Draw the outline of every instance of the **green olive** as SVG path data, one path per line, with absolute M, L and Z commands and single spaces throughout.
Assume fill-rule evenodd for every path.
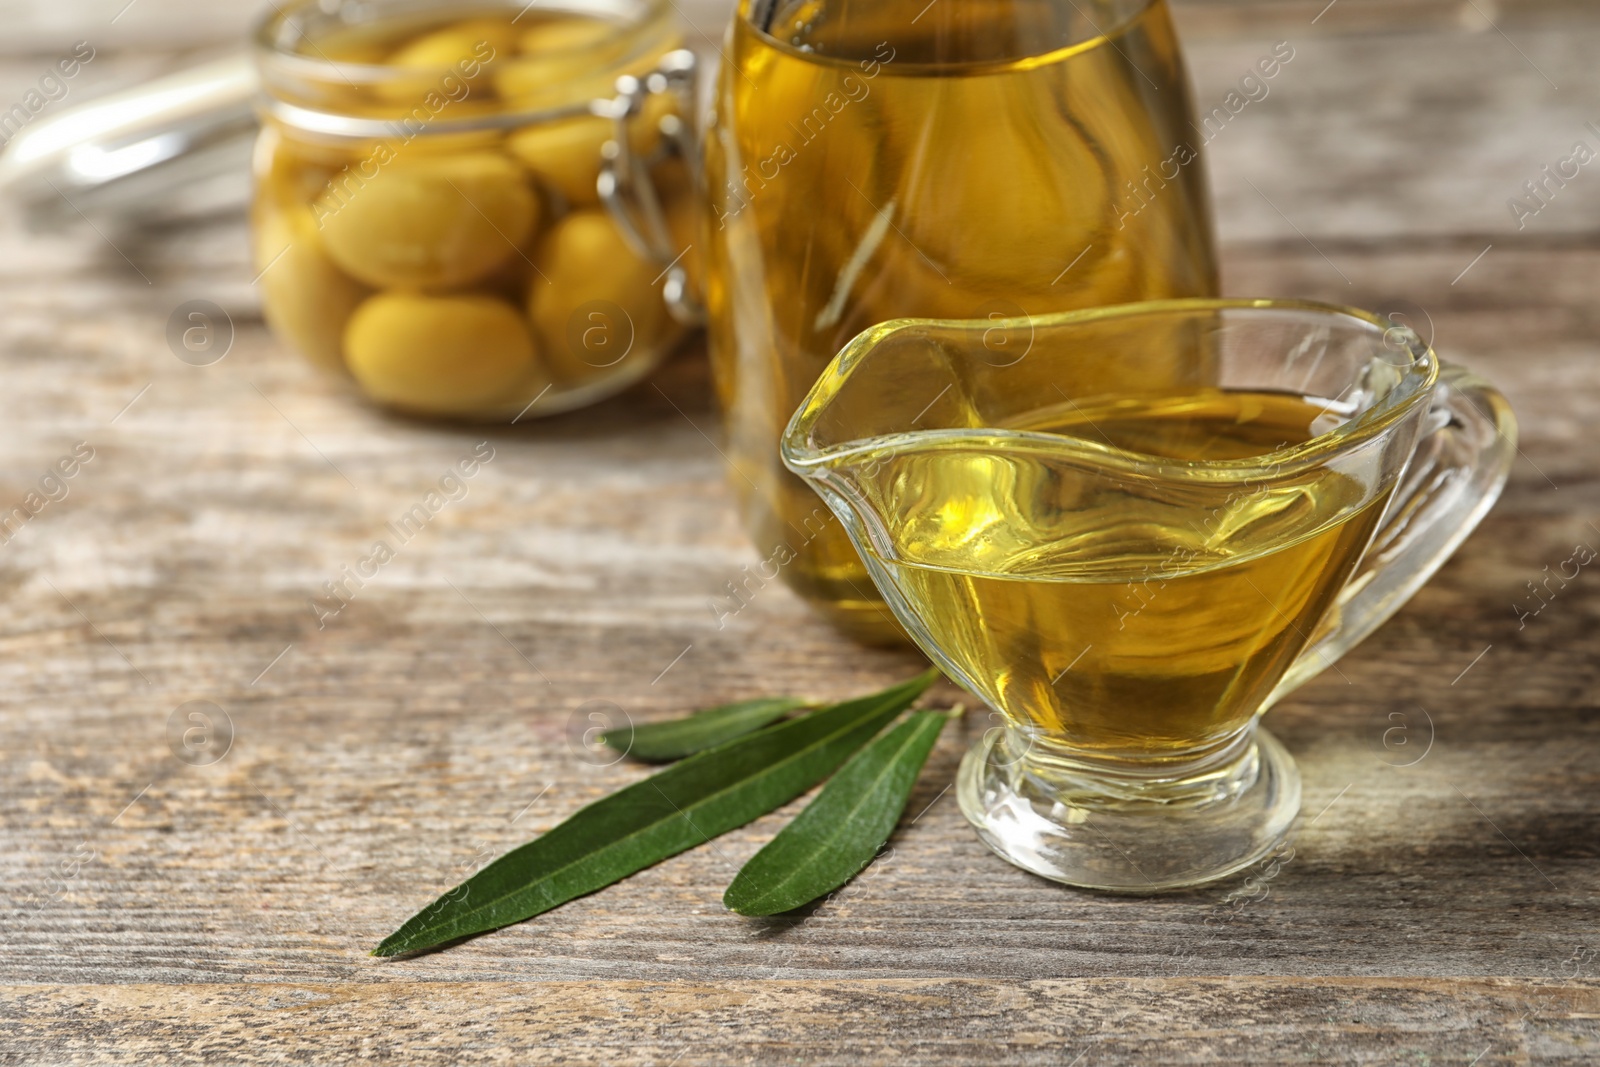
M 594 62 L 580 54 L 575 56 L 527 56 L 517 57 L 495 66 L 493 73 L 494 87 L 500 98 L 516 108 L 530 110 L 561 105 L 573 98 L 613 96 L 615 77 L 609 74 L 597 74 Z
M 256 144 L 252 167 L 258 191 L 257 200 L 271 200 L 302 206 L 319 196 L 326 188 L 331 177 L 350 160 L 346 154 L 288 136 L 276 125 L 269 123 L 263 126 Z
M 389 67 L 418 72 L 417 78 L 406 78 L 377 86 L 380 96 L 401 101 L 420 97 L 430 90 L 452 92 L 443 79 L 450 74 L 470 86 L 470 96 L 484 91 L 489 87 L 488 75 L 493 64 L 509 57 L 516 49 L 519 31 L 506 21 L 484 18 L 467 20 L 425 34 L 395 51 L 387 60 Z
M 639 359 L 659 344 L 669 327 L 666 309 L 654 280 L 660 269 L 635 255 L 609 217 L 599 211 L 583 210 L 570 213 L 553 226 L 537 245 L 533 259 L 539 270 L 530 283 L 528 307 L 534 331 L 551 372 L 561 382 L 572 384 L 613 374 L 625 358 Z
M 575 207 L 587 207 L 599 204 L 597 184 L 602 158 L 602 146 L 615 135 L 615 124 L 610 120 L 588 115 L 528 126 L 512 134 L 507 141 L 507 150 L 541 181 L 560 192 L 567 203 Z M 660 141 L 659 121 L 669 113 L 676 113 L 676 104 L 671 96 L 654 95 L 646 99 L 640 113 L 630 120 L 630 141 L 635 152 L 646 155 L 652 152 Z
M 394 52 L 388 60 L 390 65 L 414 69 L 447 68 L 470 59 L 485 62 L 508 55 L 518 46 L 521 33 L 508 22 L 490 18 L 481 18 L 461 21 L 424 34 Z
M 320 36 L 313 42 L 308 38 L 302 38 L 302 54 L 334 63 L 368 65 L 384 63 L 390 51 L 383 40 L 374 39 L 369 25 L 355 25 L 345 27 Z
M 581 84 L 592 91 L 588 95 L 606 96 L 615 76 L 609 69 L 614 57 L 609 54 L 614 48 L 600 48 L 603 43 L 618 35 L 618 24 L 604 19 L 581 17 L 561 17 L 536 22 L 521 31 L 518 43 L 520 55 L 510 58 L 496 69 L 494 76 L 496 90 L 503 99 L 527 100 L 576 90 Z
M 520 42 L 520 54 L 497 65 L 493 73 L 495 88 L 501 98 L 521 106 L 552 105 L 574 97 L 612 97 L 617 76 L 624 73 L 642 77 L 656 66 L 660 57 L 680 43 L 673 39 L 638 55 L 629 48 L 635 38 L 608 20 L 585 17 L 569 17 L 536 24 L 524 32 Z
M 518 46 L 521 52 L 532 55 L 555 54 L 593 47 L 617 35 L 620 27 L 618 23 L 606 19 L 580 16 L 548 19 L 532 23 L 518 36 Z
M 488 414 L 510 402 L 534 367 L 535 349 L 524 321 L 512 306 L 494 297 L 475 295 L 433 296 L 396 292 L 374 295 L 356 310 L 345 333 L 345 358 L 352 374 L 371 397 L 389 405 L 427 414 L 466 416 Z
M 576 118 L 533 125 L 512 134 L 507 143 L 508 150 L 538 178 L 561 193 L 567 202 L 577 207 L 598 205 L 597 181 L 602 160 L 601 151 L 603 145 L 612 136 L 613 123 L 595 116 L 581 116 Z
M 469 284 L 493 272 L 508 258 L 519 254 L 519 247 L 535 228 L 539 205 L 517 164 L 494 152 L 474 152 L 451 156 L 408 156 L 405 149 L 375 153 L 337 177 L 313 206 L 330 257 L 359 280 L 378 287 L 451 288 Z
M 260 280 L 264 316 L 276 335 L 324 368 L 343 370 L 344 364 L 341 353 L 342 337 L 347 321 L 367 291 L 336 268 L 323 251 L 310 211 L 301 203 L 282 206 L 268 202 L 258 210 L 254 257 Z

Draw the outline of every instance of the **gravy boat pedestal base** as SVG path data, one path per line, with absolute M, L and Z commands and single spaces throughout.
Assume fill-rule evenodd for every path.
M 1003 859 L 1042 877 L 1080 888 L 1141 895 L 1187 888 L 1235 875 L 1272 853 L 1284 839 L 1300 808 L 1301 786 L 1298 769 L 1286 748 L 1252 721 L 1232 743 L 1183 768 L 1169 769 L 1158 778 L 1108 777 L 1105 767 L 1044 750 L 1026 734 L 1013 728 L 992 729 L 965 755 L 956 780 L 959 806 L 985 843 Z

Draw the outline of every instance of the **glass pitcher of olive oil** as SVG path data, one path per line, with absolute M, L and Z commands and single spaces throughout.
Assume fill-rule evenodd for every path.
M 1154 298 L 1214 295 L 1217 283 L 1206 181 L 1193 129 L 1186 74 L 1164 0 L 741 0 L 729 36 L 705 146 L 710 264 L 706 291 L 718 395 L 726 416 L 732 479 L 750 535 L 791 586 L 845 630 L 867 640 L 891 638 L 898 629 L 836 519 L 778 458 L 780 431 L 829 360 L 854 335 L 878 321 L 907 316 L 994 320 L 984 346 L 997 365 L 1022 358 L 1031 339 L 1014 325 L 1028 315 Z

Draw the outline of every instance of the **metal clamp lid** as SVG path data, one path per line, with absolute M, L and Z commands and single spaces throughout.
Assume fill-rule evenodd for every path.
M 602 166 L 598 181 L 598 193 L 629 244 L 639 254 L 663 266 L 665 281 L 662 294 L 672 315 L 685 325 L 703 324 L 706 313 L 683 261 L 690 248 L 676 249 L 650 168 L 670 158 L 685 164 L 693 190 L 701 188 L 698 142 L 694 129 L 673 113 L 660 119 L 660 141 L 648 158 L 633 150 L 628 123 L 643 110 L 645 99 L 664 92 L 677 95 L 682 113 L 692 115 L 698 99 L 698 61 L 693 52 L 682 48 L 663 57 L 655 70 L 641 78 L 628 75 L 617 79 L 617 94 L 606 109 L 615 124 L 615 136 L 604 145 Z

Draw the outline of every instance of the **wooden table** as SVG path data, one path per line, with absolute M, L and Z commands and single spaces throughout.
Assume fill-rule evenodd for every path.
M 909 673 L 916 657 L 853 647 L 774 585 L 720 629 L 710 603 L 754 556 L 736 524 L 713 439 L 718 429 L 698 348 L 613 404 L 535 425 L 481 430 L 419 426 L 360 407 L 272 342 L 253 315 L 237 223 L 172 236 L 4 231 L 0 279 L 0 505 L 8 509 L 80 440 L 94 456 L 0 551 L 0 946 L 0 1064 L 302 1061 L 708 1063 L 1594 1062 L 1600 1054 L 1600 570 L 1589 566 L 1520 624 L 1515 606 L 1582 543 L 1600 549 L 1600 310 L 1600 163 L 1586 168 L 1520 229 L 1506 201 L 1579 140 L 1600 148 L 1600 13 L 1573 3 L 1210 0 L 1178 10 L 1203 110 L 1281 39 L 1296 58 L 1209 146 L 1229 292 L 1306 296 L 1412 313 L 1442 351 L 1502 384 L 1522 419 L 1521 456 L 1502 502 L 1456 557 L 1382 632 L 1272 713 L 1272 727 L 1300 760 L 1306 798 L 1290 861 L 1248 901 L 1229 886 L 1154 900 L 1096 897 L 1034 879 L 985 851 L 944 789 L 981 716 L 940 743 L 891 852 L 839 897 L 803 919 L 753 923 L 723 911 L 719 894 L 734 871 L 782 822 L 777 814 L 541 918 L 422 958 L 382 961 L 365 954 L 385 932 L 478 861 L 524 840 L 643 771 L 584 759 L 573 713 L 598 699 L 640 720 L 774 690 L 847 695 Z M 20 96 L 64 40 L 93 36 L 101 51 L 73 93 L 134 81 L 234 36 L 249 11 L 147 0 L 122 16 L 52 7 L 24 22 L 0 68 L 0 100 Z M 307 601 L 482 440 L 495 459 L 322 630 Z M 220 364 L 185 366 L 164 342 L 171 309 L 201 296 L 233 309 L 238 336 Z M 203 767 L 177 760 L 167 731 L 187 701 L 211 701 L 232 725 L 227 756 Z M 1404 767 L 1380 737 L 1389 712 L 1404 713 L 1419 762 Z

